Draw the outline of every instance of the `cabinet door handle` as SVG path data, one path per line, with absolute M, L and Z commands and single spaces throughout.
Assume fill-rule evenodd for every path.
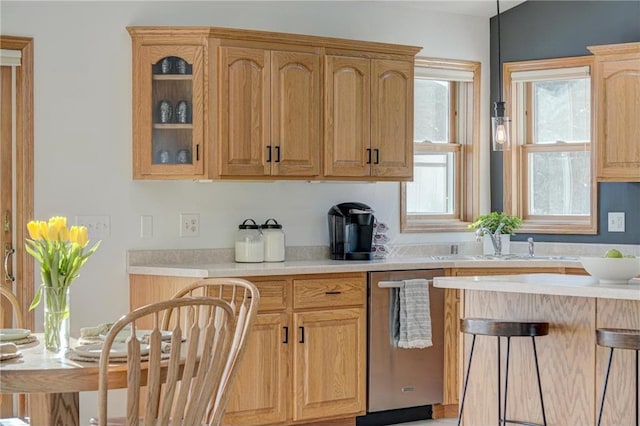
M 304 327 L 302 326 L 299 327 L 300 333 L 300 338 L 299 343 L 304 343 Z
M 6 243 L 5 246 L 4 262 L 4 266 L 5 282 L 11 282 L 15 281 L 15 277 L 12 273 L 9 268 L 9 262 L 11 255 L 15 253 L 15 249 L 11 247 L 10 243 Z
M 275 162 L 279 163 L 280 161 L 280 146 L 275 146 L 276 152 L 276 158 Z
M 374 164 L 379 164 L 379 150 L 377 147 L 375 150 L 374 148 L 375 154 L 375 160 Z
M 370 148 L 369 148 L 365 151 L 367 151 L 367 163 L 365 164 L 371 164 L 372 157 L 372 153 Z
M 283 326 L 284 336 L 283 344 L 288 344 L 288 340 L 289 328 L 288 326 Z
M 199 161 L 199 144 L 197 144 L 196 147 L 196 161 Z
M 267 153 L 268 157 L 267 158 L 267 162 L 271 162 L 272 160 L 271 145 L 268 145 L 267 148 Z
M 335 295 L 340 294 L 343 292 L 339 291 L 326 291 L 325 294 L 330 295 Z

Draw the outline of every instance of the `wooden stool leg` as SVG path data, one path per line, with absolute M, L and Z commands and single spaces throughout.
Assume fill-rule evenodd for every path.
M 603 409 L 605 398 L 608 382 L 611 367 L 614 348 L 612 347 L 610 351 L 610 355 L 608 361 L 607 370 L 604 383 L 602 396 L 600 405 L 600 409 L 598 419 L 597 426 L 600 426 L 602 417 Z
M 461 422 L 466 395 L 468 382 L 469 378 L 471 363 L 473 355 L 476 337 L 475 333 L 473 336 L 469 359 L 465 376 L 462 399 L 461 401 L 459 414 L 458 419 L 457 426 L 460 426 Z
M 543 400 L 543 396 L 541 382 L 537 352 L 537 350 L 534 336 L 532 336 L 532 343 L 536 370 L 538 386 L 542 414 L 543 420 L 543 426 L 547 426 L 547 422 L 546 417 L 544 404 Z

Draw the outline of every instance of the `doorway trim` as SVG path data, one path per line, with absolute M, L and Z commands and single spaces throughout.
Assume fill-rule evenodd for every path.
M 34 313 L 28 310 L 34 295 L 34 259 L 25 251 L 25 239 L 27 235 L 27 223 L 33 219 L 34 209 L 34 114 L 33 99 L 33 38 L 0 35 L 0 49 L 17 50 L 21 51 L 21 66 L 16 68 L 16 168 L 15 172 L 16 184 L 16 197 L 15 214 L 16 222 L 14 227 L 16 256 L 16 269 L 15 274 L 20 283 L 16 288 L 16 295 L 22 306 L 22 311 L 25 318 L 25 327 L 34 330 Z

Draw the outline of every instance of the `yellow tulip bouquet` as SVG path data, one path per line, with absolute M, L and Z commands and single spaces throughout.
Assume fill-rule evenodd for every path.
M 26 251 L 40 263 L 42 283 L 38 289 L 29 309 L 33 309 L 39 305 L 40 301 L 44 298 L 45 308 L 45 346 L 49 349 L 57 351 L 65 348 L 68 344 L 68 321 L 69 315 L 68 290 L 73 280 L 79 276 L 79 270 L 100 245 L 100 240 L 95 245 L 85 252 L 89 242 L 87 228 L 83 226 L 73 226 L 67 229 L 67 218 L 55 216 L 50 218 L 48 222 L 42 221 L 31 221 L 26 225 L 31 239 L 26 239 Z

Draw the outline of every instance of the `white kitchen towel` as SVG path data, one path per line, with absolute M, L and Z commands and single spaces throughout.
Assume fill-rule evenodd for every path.
M 402 348 L 426 348 L 432 346 L 432 332 L 430 311 L 429 290 L 429 285 L 426 279 L 403 280 L 404 287 L 399 290 L 399 327 L 398 346 Z

